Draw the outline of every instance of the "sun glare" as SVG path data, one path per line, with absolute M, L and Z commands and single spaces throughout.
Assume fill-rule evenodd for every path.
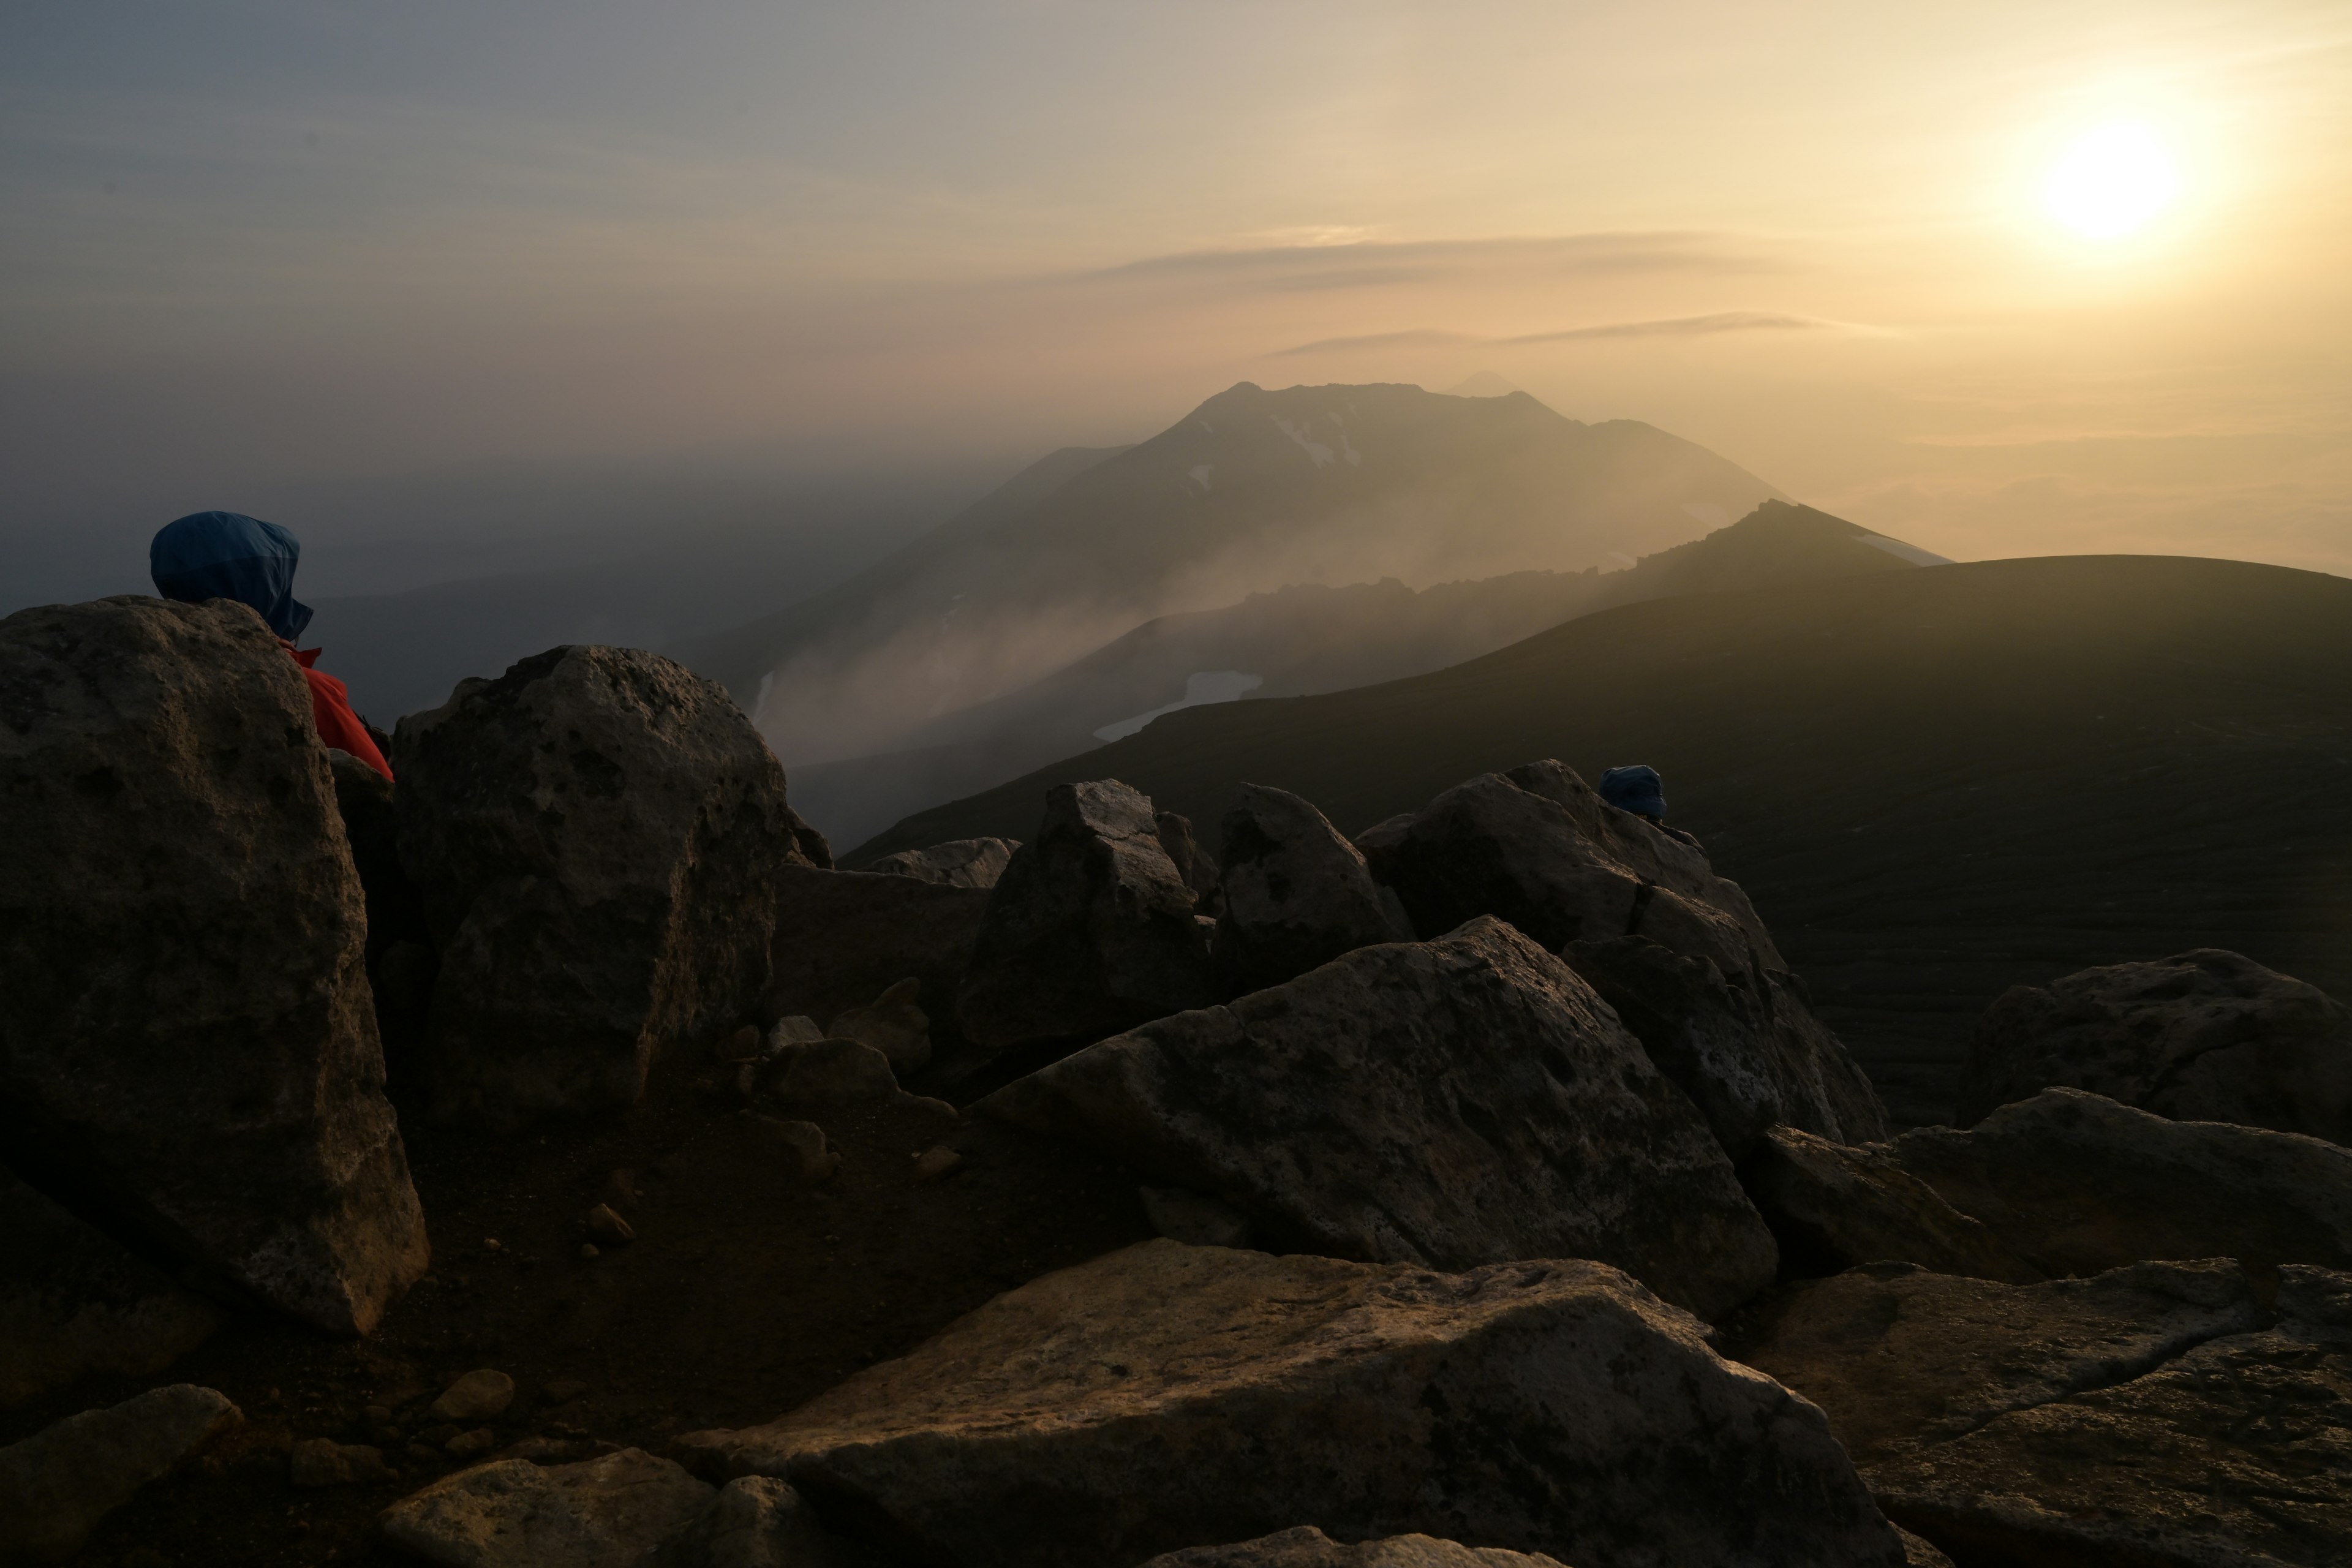
M 2172 202 L 2179 190 L 2179 179 L 2171 152 L 2155 132 L 2144 123 L 2126 122 L 2104 126 L 2079 138 L 2052 170 L 2043 191 L 2045 207 L 2058 221 L 2087 237 L 2103 240 L 2116 239 L 2137 231 Z

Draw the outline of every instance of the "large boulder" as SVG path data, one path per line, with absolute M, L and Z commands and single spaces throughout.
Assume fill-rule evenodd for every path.
M 1748 1173 L 1766 1215 L 1792 1230 L 1810 1224 L 1835 1257 L 1849 1263 L 1889 1259 L 2000 1279 L 2020 1279 L 2020 1267 L 2045 1277 L 2095 1274 L 2137 1260 L 2229 1257 L 2263 1274 L 2289 1263 L 2352 1269 L 2352 1150 L 2318 1139 L 2231 1124 L 2175 1121 L 2075 1089 L 2055 1089 L 1998 1110 L 1973 1129 L 1921 1128 L 1884 1144 L 1850 1149 L 1776 1135 Z
M 1353 1543 L 1336 1542 L 1314 1526 L 1303 1526 L 1244 1542 L 1189 1548 L 1151 1558 L 1142 1568 L 1561 1568 L 1555 1559 L 1540 1554 L 1525 1554 L 1494 1547 L 1474 1548 L 1421 1534 L 1410 1534 Z
M 447 1477 L 383 1510 L 379 1525 L 386 1540 L 408 1552 L 446 1568 L 638 1568 L 663 1543 L 690 1528 L 714 1500 L 717 1490 L 673 1462 L 631 1447 L 593 1459 L 543 1468 L 522 1458 L 496 1461 Z
M 363 964 L 364 906 L 302 674 L 256 614 L 227 600 L 193 605 L 131 597 L 21 611 L 0 626 L 0 1142 L 26 1180 L 332 1332 L 365 1332 L 428 1261 L 425 1227 L 383 1080 L 383 1056 Z
M 974 1044 L 992 1049 L 1026 1042 L 1094 1037 L 1214 999 L 1206 942 L 1194 911 L 1195 895 L 1161 844 L 1150 801 L 1126 784 L 1107 780 L 1056 785 L 1046 792 L 1045 814 L 1034 840 L 1022 845 L 992 892 L 958 1005 L 964 1034 Z
M 1017 841 L 995 837 L 979 837 L 944 842 L 923 849 L 900 851 L 874 860 L 866 869 L 877 874 L 896 875 L 940 885 L 981 889 L 992 889 L 1019 845 Z
M 2018 1288 L 1881 1266 L 1799 1289 L 1742 1355 L 1822 1405 L 1887 1512 L 1969 1562 L 2336 1565 L 2352 1560 L 2352 1276 L 2289 1265 L 2281 1271 L 2274 1319 L 2232 1262 L 2135 1265 L 2092 1278 Z
M 1726 973 L 1712 960 L 1675 952 L 1645 936 L 1570 942 L 1561 954 L 1642 1043 L 1654 1063 L 1689 1094 L 1725 1148 L 1736 1159 L 1745 1157 L 1773 1125 L 1790 1126 L 1847 1144 L 1883 1141 L 1893 1131 L 1870 1079 L 1780 974 L 1744 969 Z
M 88 1373 L 134 1378 L 158 1373 L 208 1336 L 222 1316 L 212 1303 L 187 1289 L 160 1268 L 0 1169 L 0 1411 L 64 1388 Z
M 1215 1195 L 1249 1215 L 1257 1234 L 1289 1250 L 1455 1268 L 1511 1259 L 1583 1257 L 1619 1266 L 1669 1300 L 1711 1317 L 1762 1287 L 1775 1272 L 1776 1247 L 1692 1104 L 1566 965 L 1503 921 L 1483 917 L 1437 942 L 1364 947 L 1292 982 L 1221 1006 L 1180 1014 L 1099 1043 L 1016 1081 L 979 1102 L 979 1113 L 1087 1142 L 1164 1184 Z
M 1496 914 L 1556 952 L 1570 942 L 1643 934 L 1676 951 L 1713 960 L 1725 973 L 1786 967 L 1742 890 L 1713 873 L 1699 850 L 1603 802 L 1572 771 L 1554 761 L 1475 777 L 1443 793 L 1411 818 L 1383 823 L 1358 839 L 1376 879 L 1394 889 L 1416 930 L 1425 934 L 1447 931 L 1477 914 Z
M 1245 1540 L 1310 1519 L 1343 1540 L 1423 1532 L 1586 1564 L 1706 1568 L 1903 1563 L 1902 1542 L 1868 1498 L 1817 1408 L 1710 1351 L 1702 1326 L 1608 1267 L 1586 1261 L 1519 1262 L 1450 1276 L 1415 1268 L 1194 1247 L 1161 1239 L 1045 1277 L 994 1300 L 901 1359 L 866 1370 L 769 1426 L 689 1436 L 680 1447 L 712 1471 L 778 1475 L 844 1517 L 873 1520 L 920 1560 L 960 1565 L 1103 1568 L 1190 1546 Z
M 149 1391 L 116 1405 L 71 1415 L 0 1451 L 0 1563 L 65 1562 L 76 1554 L 105 1518 L 151 1483 L 171 1473 L 241 1418 L 237 1408 L 216 1390 L 178 1384 Z
M 1394 929 L 1360 852 L 1338 832 L 1314 805 L 1291 792 L 1246 783 L 1223 821 L 1219 870 L 1223 900 L 1215 942 L 1220 983 L 1224 994 L 1234 995 L 1281 984 L 1358 947 L 1412 937 L 1411 931 Z
M 1947 1274 L 2020 1283 L 2038 1282 L 2046 1276 L 2011 1249 L 1989 1226 L 1954 1208 L 1933 1186 L 1903 1167 L 1895 1151 L 1884 1142 L 1853 1147 L 1789 1127 L 1770 1129 L 1740 1164 L 1741 1179 L 1779 1241 L 1784 1272 L 1831 1275 L 1854 1265 L 1895 1259 Z
M 808 859 L 796 844 L 782 767 L 724 689 L 654 653 L 604 647 L 563 647 L 520 661 L 496 680 L 464 680 L 443 708 L 403 718 L 394 735 L 401 853 L 443 950 L 432 1000 L 433 1095 L 439 1115 L 500 1127 L 633 1103 L 657 1053 L 669 1043 L 708 1037 L 755 1009 L 770 981 L 777 873 Z
M 1957 1122 L 1971 1126 L 1995 1108 L 2058 1086 L 2080 1089 L 2179 1121 L 2236 1122 L 2352 1143 L 2352 1012 L 2312 985 L 2273 972 L 2233 952 L 2201 948 L 2167 959 L 2084 970 L 2041 986 L 2017 986 L 2001 996 L 1980 1022 L 1966 1059 Z
M 783 868 L 776 882 L 772 980 L 761 1011 L 767 1020 L 800 1016 L 829 1021 L 847 1008 L 866 1005 L 903 979 L 916 978 L 925 998 L 953 998 L 967 969 L 991 896 L 989 889 L 905 876 L 792 866 Z M 950 1019 L 935 1015 L 928 1022 L 934 1032 Z

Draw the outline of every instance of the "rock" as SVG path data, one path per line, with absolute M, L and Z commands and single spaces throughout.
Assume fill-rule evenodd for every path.
M 790 1485 L 769 1477 L 738 1478 L 723 1487 L 695 1519 L 663 1545 L 649 1562 L 651 1568 L 829 1568 L 845 1558 L 839 1544 L 816 1521 L 811 1510 Z
M 867 868 L 874 873 L 908 877 L 934 884 L 986 889 L 994 887 L 1019 842 L 992 837 L 949 841 L 925 849 L 899 851 L 874 861 Z
M 802 1120 L 782 1120 L 757 1115 L 748 1111 L 743 1114 L 787 1152 L 800 1181 L 818 1181 L 830 1177 L 838 1168 L 841 1157 L 828 1149 L 825 1133 L 816 1123 Z
M 394 1474 L 379 1447 L 362 1445 L 342 1445 L 326 1437 L 296 1441 L 289 1456 L 289 1480 L 297 1487 L 315 1489 L 393 1479 Z
M 1196 913 L 1213 914 L 1221 889 L 1219 868 L 1215 859 L 1200 847 L 1189 818 L 1174 812 L 1155 811 L 1152 816 L 1154 834 L 1184 883 L 1194 892 Z
M 1780 967 L 1775 952 L 1740 921 L 1755 918 L 1737 887 L 1705 874 L 1738 909 L 1717 907 L 1643 874 L 1667 865 L 1663 845 L 1696 854 L 1640 824 L 1639 833 L 1657 837 L 1656 846 L 1602 824 L 1640 820 L 1591 803 L 1601 816 L 1580 821 L 1579 805 L 1590 793 L 1570 771 L 1557 763 L 1538 763 L 1503 774 L 1485 774 L 1442 793 L 1401 829 L 1383 828 L 1366 839 L 1368 862 L 1376 879 L 1394 889 L 1417 931 L 1444 931 L 1482 913 L 1504 919 L 1555 952 L 1573 942 L 1644 934 L 1677 952 L 1714 961 L 1726 974 Z
M 450 1458 L 461 1462 L 469 1461 L 489 1453 L 498 1446 L 495 1432 L 487 1426 L 461 1433 L 443 1445 L 444 1452 Z
M 1180 1188 L 1144 1186 L 1138 1188 L 1139 1198 L 1152 1226 L 1159 1235 L 1188 1245 L 1240 1247 L 1248 1246 L 1250 1230 L 1248 1215 L 1216 1199 Z
M 704 1039 L 756 1005 L 770 983 L 776 879 L 784 865 L 802 864 L 782 767 L 724 689 L 654 653 L 602 647 L 562 647 L 518 662 L 497 680 L 464 680 L 443 708 L 403 718 L 394 735 L 401 853 L 443 951 L 433 1002 L 433 1083 L 438 1114 L 508 1130 L 552 1113 L 578 1113 L 634 1103 L 656 1054 L 670 1042 Z
M 1956 1210 L 1931 1186 L 1906 1170 L 1885 1144 L 1850 1148 L 1791 1128 L 1771 1128 L 1741 1166 L 1742 1181 L 1780 1243 L 1784 1270 L 1829 1275 L 1857 1264 L 1896 1259 L 1939 1272 L 2019 1284 L 2039 1281 L 2044 1274 L 2009 1249 L 1985 1224 Z
M 2015 986 L 1998 1000 L 1978 1026 L 1964 1069 L 1957 1124 L 1970 1127 L 1993 1109 L 2056 1086 L 2076 1088 L 2176 1120 L 2242 1123 L 2352 1144 L 2352 1012 L 2315 987 L 2273 972 L 2235 952 L 2202 948 L 2161 961 L 2086 969 L 2042 986 Z
M 2020 1288 L 1905 1272 L 1807 1287 L 1777 1328 L 1778 1359 L 1853 1445 L 1870 1484 L 1890 1513 L 1971 1562 L 2336 1564 L 2352 1559 L 2352 1277 L 2290 1265 L 2281 1270 L 2277 1323 L 2269 1326 L 2234 1264 L 2139 1265 L 2094 1278 Z
M 365 910 L 300 671 L 254 612 L 225 600 L 198 605 L 126 597 L 21 611 L 0 621 L 0 793 L 10 822 L 41 829 L 0 833 L 0 1147 L 27 1183 L 331 1332 L 363 1333 L 427 1264 L 425 1231 L 383 1079 L 383 1060 L 363 966 Z
M 1219 874 L 1224 898 L 1215 941 L 1219 979 L 1224 995 L 1236 995 L 1283 983 L 1357 948 L 1399 939 L 1360 851 L 1340 836 L 1311 804 L 1286 791 L 1245 783 L 1223 824 Z
M 1525 1554 L 1498 1548 L 1471 1548 L 1423 1534 L 1394 1536 L 1347 1545 L 1335 1542 L 1313 1526 L 1301 1526 L 1250 1541 L 1176 1551 L 1151 1559 L 1141 1568 L 1561 1568 L 1555 1559 L 1540 1554 Z
M 692 1523 L 717 1491 L 674 1463 L 632 1447 L 596 1459 L 546 1468 L 519 1459 L 499 1460 L 455 1474 L 396 1503 L 380 1517 L 381 1531 L 394 1546 L 448 1568 L 631 1568 L 670 1536 Z
M 635 1233 L 627 1220 L 610 1205 L 600 1204 L 590 1208 L 583 1217 L 583 1226 L 587 1235 L 605 1245 L 625 1245 L 634 1240 Z
M 1761 1288 L 1774 1273 L 1777 1249 L 1704 1121 L 1568 966 L 1498 920 L 1481 917 L 1440 942 L 1362 948 L 1282 986 L 1142 1026 L 1042 1068 L 979 1102 L 982 1114 L 1088 1142 L 1160 1183 L 1214 1194 L 1245 1212 L 1265 1237 L 1284 1248 L 1454 1268 L 1521 1258 L 1589 1257 L 1624 1268 L 1668 1300 L 1712 1316 Z
M 712 1059 L 724 1063 L 734 1063 L 751 1059 L 761 1053 L 763 1047 L 763 1033 L 755 1026 L 747 1025 L 740 1027 L 715 1043 L 711 1048 Z
M 913 1074 L 928 1064 L 932 1055 L 929 1017 L 918 1004 L 922 990 L 919 977 L 908 977 L 891 984 L 871 1005 L 847 1009 L 835 1016 L 830 1031 L 832 1037 L 859 1041 L 882 1052 L 896 1074 Z
M 478 1369 L 458 1378 L 433 1403 L 430 1412 L 443 1422 L 467 1422 L 492 1419 L 505 1413 L 515 1398 L 516 1385 L 510 1375 L 495 1369 Z
M 930 998 L 952 998 L 964 975 L 992 893 L 987 889 L 923 881 L 910 877 L 788 867 L 777 878 L 773 976 L 763 1016 L 802 1015 L 824 1019 L 867 1002 L 904 977 L 917 977 Z M 935 1034 L 945 1019 L 932 1020 Z
M 1708 1350 L 1701 1326 L 1605 1265 L 1539 1260 L 1444 1276 L 1416 1268 L 1199 1247 L 1160 1239 L 1044 1277 L 992 1301 L 901 1358 L 861 1372 L 773 1425 L 681 1438 L 682 1451 L 726 1473 L 775 1475 L 881 1525 L 922 1559 L 972 1568 L 1129 1563 L 1202 1542 L 1248 1540 L 1309 1515 L 1343 1539 L 1433 1531 L 1578 1563 L 1897 1565 L 1904 1552 L 1813 1406 Z
M 62 1389 L 89 1373 L 140 1379 L 158 1373 L 209 1336 L 222 1317 L 215 1306 L 178 1284 L 166 1272 L 0 1170 L 0 1411 Z
M 1830 1279 L 1794 1285 L 1763 1307 L 1738 1357 L 1823 1406 L 1835 1435 L 1860 1464 L 1964 1436 L 2001 1415 L 2135 1378 L 2210 1340 L 2259 1329 L 2265 1315 L 2244 1272 L 2231 1259 L 2133 1264 L 2095 1276 L 2021 1286 L 1941 1274 L 1898 1262 L 1865 1265 Z
M 1898 1526 L 1897 1532 L 1904 1548 L 1906 1568 L 1955 1568 L 1951 1559 L 1927 1541 Z
M 824 1030 L 807 1016 L 789 1016 L 779 1018 L 763 1037 L 761 1055 L 779 1055 L 793 1046 L 814 1043 L 826 1037 Z
M 824 1110 L 894 1100 L 900 1092 L 887 1058 L 875 1047 L 854 1040 L 829 1039 L 795 1048 L 781 1059 L 767 1096 L 782 1108 Z
M 1053 786 L 1036 839 L 1017 851 L 992 893 L 957 1005 L 965 1034 L 976 1045 L 993 1049 L 1027 1041 L 1094 1037 L 1213 1000 L 1208 956 L 1193 915 L 1194 897 L 1158 838 L 1150 800 L 1118 780 Z
M 1922 1128 L 1888 1145 L 1899 1165 L 1931 1186 L 1954 1208 L 1982 1222 L 2006 1247 L 2048 1276 L 2090 1275 L 2136 1260 L 2231 1257 L 2260 1274 L 2289 1262 L 2352 1269 L 2352 1149 L 2312 1138 L 2230 1124 L 2174 1121 L 2078 1090 L 2057 1088 L 1996 1110 L 1971 1131 Z
M 1714 961 L 1675 952 L 1645 936 L 1570 942 L 1561 954 L 1641 1042 L 1654 1065 L 1692 1097 L 1724 1149 L 1737 1160 L 1747 1156 L 1771 1126 L 1788 1125 L 1846 1144 L 1884 1141 L 1893 1131 L 1868 1078 L 1787 984 L 1767 973 L 1722 970 Z
M 963 1164 L 963 1157 L 958 1151 L 940 1144 L 923 1152 L 914 1162 L 913 1173 L 918 1182 L 938 1181 L 953 1173 Z
M 61 1562 L 77 1553 L 103 1520 L 151 1482 L 169 1474 L 241 1418 L 236 1406 L 215 1390 L 177 1384 L 149 1391 L 121 1404 L 69 1416 L 16 1444 L 0 1448 L 0 1563 Z

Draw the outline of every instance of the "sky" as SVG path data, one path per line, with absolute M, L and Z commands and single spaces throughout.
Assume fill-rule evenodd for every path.
M 168 4 L 16 0 L 0 61 L 0 535 L 20 562 L 131 538 L 191 508 L 361 493 L 383 478 L 496 464 L 765 463 L 781 469 L 1015 464 L 1058 446 L 1139 440 L 1230 384 L 1413 381 L 1438 390 L 1490 372 L 1577 419 L 1641 418 L 1706 445 L 1801 499 L 1957 558 L 2124 549 L 2225 555 L 2352 573 L 2352 7 L 2302 0 L 1622 5 L 919 4 Z M 2069 151 L 2118 125 L 2158 147 L 2177 194 L 2129 234 L 2086 237 L 2045 205 Z

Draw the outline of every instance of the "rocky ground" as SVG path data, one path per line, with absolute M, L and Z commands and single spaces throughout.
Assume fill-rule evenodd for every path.
M 987 1122 L 958 1126 L 914 1098 L 824 1117 L 840 1168 L 826 1180 L 803 1181 L 789 1151 L 740 1112 L 734 1067 L 701 1060 L 657 1074 L 645 1103 L 607 1120 L 556 1125 L 517 1138 L 423 1132 L 409 1141 L 418 1192 L 433 1219 L 435 1264 L 368 1340 L 331 1339 L 273 1314 L 241 1315 L 173 1368 L 172 1376 L 224 1392 L 247 1422 L 206 1458 L 152 1487 L 108 1521 L 79 1562 L 95 1568 L 415 1561 L 384 1544 L 374 1525 L 383 1509 L 419 1487 L 490 1455 L 451 1458 L 449 1440 L 487 1427 L 497 1453 L 539 1438 L 582 1458 L 602 1444 L 661 1450 L 675 1435 L 699 1427 L 757 1425 L 801 1404 L 861 1367 L 904 1352 L 1008 1287 L 1151 1235 L 1131 1177 L 1099 1158 Z M 294 1443 L 317 1436 L 381 1448 L 394 1473 L 322 1488 L 294 1485 L 288 1458 Z M 130 1396 L 155 1380 L 85 1381 L 63 1395 L 5 1414 L 0 1443 L 12 1442 L 71 1412 Z M 452 1423 L 429 1407 L 458 1376 L 487 1367 L 513 1377 L 516 1401 L 497 1418 Z M 635 1239 L 583 1258 L 585 1213 L 604 1203 L 625 1215 Z M 945 1142 L 964 1156 L 943 1178 L 919 1177 L 916 1157 Z

